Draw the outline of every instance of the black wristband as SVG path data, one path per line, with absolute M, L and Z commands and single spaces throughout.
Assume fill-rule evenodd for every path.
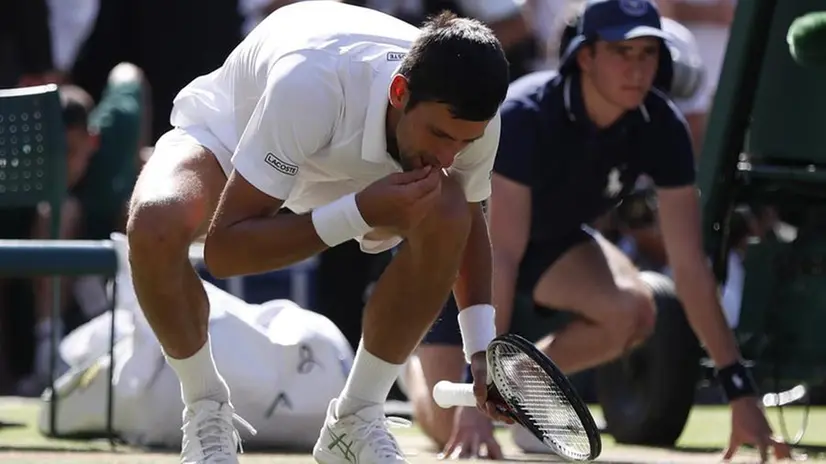
M 743 397 L 755 395 L 758 393 L 756 384 L 748 368 L 739 361 L 733 364 L 717 370 L 716 376 L 721 386 L 728 401 L 730 402 Z

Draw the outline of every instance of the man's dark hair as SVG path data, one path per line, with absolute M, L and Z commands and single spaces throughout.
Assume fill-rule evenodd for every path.
M 59 92 L 62 108 L 63 122 L 66 129 L 80 128 L 87 129 L 89 116 L 94 107 L 94 101 L 88 93 L 79 87 L 74 85 L 60 85 Z
M 568 18 L 568 19 L 563 26 L 559 44 L 558 57 L 561 61 L 571 43 L 578 33 L 578 22 L 580 19 L 580 15 L 578 14 Z
M 501 45 L 490 29 L 479 21 L 467 18 L 461 18 L 450 12 L 446 11 L 427 20 L 423 26 L 421 33 L 402 62 L 399 73 L 408 80 L 410 96 L 406 111 L 413 109 L 418 103 L 430 101 L 447 104 L 455 118 L 471 121 L 485 121 L 493 118 L 506 95 L 509 83 L 508 63 Z

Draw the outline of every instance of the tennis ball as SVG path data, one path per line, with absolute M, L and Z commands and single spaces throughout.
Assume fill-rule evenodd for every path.
M 789 29 L 787 36 L 787 42 L 790 48 L 790 53 L 797 63 L 806 66 L 815 67 L 826 66 L 826 11 L 807 13 L 806 14 L 794 20 Z

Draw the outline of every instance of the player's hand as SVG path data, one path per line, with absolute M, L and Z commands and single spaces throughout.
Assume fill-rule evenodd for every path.
M 414 228 L 425 216 L 441 193 L 441 173 L 439 169 L 429 166 L 411 171 L 391 174 L 373 183 L 356 195 L 356 201 L 360 212 L 366 223 L 375 228 L 386 228 L 399 231 L 405 231 Z
M 495 460 L 503 459 L 502 449 L 494 437 L 494 429 L 492 421 L 477 408 L 457 407 L 451 436 L 444 450 L 440 455 L 440 459 L 464 459 L 485 458 Z
M 481 351 L 471 356 L 471 371 L 473 378 L 473 389 L 477 402 L 477 408 L 486 414 L 492 419 L 502 421 L 509 424 L 514 422 L 512 418 L 503 412 L 500 408 L 504 406 L 498 398 L 492 398 L 488 397 L 487 368 L 486 352 Z
M 791 450 L 787 444 L 773 436 L 771 428 L 762 409 L 758 405 L 758 399 L 752 396 L 741 398 L 731 402 L 732 414 L 732 430 L 729 445 L 725 452 L 724 460 L 729 461 L 741 446 L 748 444 L 755 446 L 759 450 L 762 462 L 767 462 L 770 448 L 777 460 L 791 459 Z

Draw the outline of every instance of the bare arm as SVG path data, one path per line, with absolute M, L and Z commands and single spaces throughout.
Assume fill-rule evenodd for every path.
M 308 258 L 327 248 L 316 232 L 310 215 L 277 214 L 284 201 L 271 197 L 255 188 L 236 172 L 233 172 L 221 198 L 206 238 L 204 256 L 207 267 L 216 278 L 224 278 L 236 275 L 261 273 L 285 267 Z
M 493 191 L 489 207 L 490 234 L 493 250 L 494 271 L 493 276 L 493 299 L 497 312 L 496 320 L 497 330 L 500 334 L 508 331 L 511 321 L 516 285 L 520 263 L 526 249 L 529 236 L 531 199 L 529 187 L 494 173 L 492 177 Z
M 456 283 L 454 285 L 454 294 L 458 308 L 466 308 L 473 305 L 492 303 L 492 262 L 491 245 L 486 221 L 481 203 L 469 203 L 472 216 L 472 223 Z
M 280 208 L 289 196 L 304 161 L 329 143 L 341 106 L 341 93 L 337 86 L 337 78 L 326 61 L 327 56 L 309 52 L 282 58 L 270 69 L 266 86 L 242 134 L 232 160 L 234 168 L 223 191 L 207 235 L 204 253 L 207 267 L 217 277 L 263 272 L 284 267 L 309 257 L 327 248 L 316 232 L 310 215 L 277 214 Z
M 717 284 L 703 252 L 700 229 L 700 211 L 698 195 L 694 186 L 658 189 L 660 219 L 664 241 L 670 264 L 672 268 L 678 293 L 686 309 L 687 317 L 693 329 L 705 346 L 717 367 L 725 367 L 738 361 L 740 356 L 736 341 L 726 322 L 720 305 Z

